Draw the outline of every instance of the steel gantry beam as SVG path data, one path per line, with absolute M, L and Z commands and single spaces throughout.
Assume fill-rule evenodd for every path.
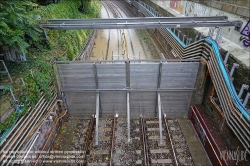
M 242 23 L 241 21 L 229 21 L 227 16 L 212 16 L 210 17 L 148 17 L 140 18 L 142 17 L 128 18 L 122 18 L 116 19 L 118 18 L 102 19 L 67 19 L 63 20 L 59 19 L 53 20 L 48 20 L 48 22 L 40 25 L 42 26 L 40 27 L 55 30 L 66 30 L 89 29 L 125 29 L 156 28 L 178 28 L 201 27 L 207 27 L 230 26 L 235 26 L 236 31 L 241 29 Z

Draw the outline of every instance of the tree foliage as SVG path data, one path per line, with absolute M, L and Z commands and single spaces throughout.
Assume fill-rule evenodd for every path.
M 38 5 L 29 1 L 11 0 L 6 1 L 0 0 L 0 45 L 7 45 L 15 49 L 15 50 L 19 50 L 19 48 L 22 52 L 26 52 L 28 47 L 31 45 L 36 45 L 36 42 L 39 41 L 41 35 L 41 31 L 38 27 L 38 21 L 32 16 L 28 14 L 28 12 Z

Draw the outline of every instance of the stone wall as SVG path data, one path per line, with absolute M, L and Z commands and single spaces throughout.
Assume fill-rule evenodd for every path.
M 250 0 L 219 0 L 221 1 L 215 0 L 197 0 L 193 1 L 208 6 L 221 10 L 231 13 L 233 13 L 244 17 L 248 17 L 249 19 L 250 8 L 249 10 L 250 4 Z

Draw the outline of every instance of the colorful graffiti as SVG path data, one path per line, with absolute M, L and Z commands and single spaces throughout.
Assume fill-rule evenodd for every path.
M 170 3 L 170 7 L 175 10 L 176 10 L 181 13 L 182 13 L 182 8 L 183 8 L 182 4 L 182 0 L 171 0 Z
M 244 46 L 247 47 L 249 47 L 250 45 L 250 19 L 248 22 L 242 30 L 241 33 L 243 36 L 240 37 L 240 41 L 242 41 Z

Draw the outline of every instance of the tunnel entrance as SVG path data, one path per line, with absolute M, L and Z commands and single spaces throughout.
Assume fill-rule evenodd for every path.
M 56 62 L 57 74 L 59 91 L 60 91 L 71 115 L 92 115 L 96 113 L 97 107 L 100 111 L 100 115 L 112 115 L 116 114 L 125 115 L 128 106 L 132 117 L 140 115 L 153 116 L 157 115 L 157 109 L 159 106 L 159 99 L 163 114 L 165 114 L 169 117 L 177 117 L 187 115 L 195 85 L 200 60 L 172 60 L 164 61 L 156 60 L 154 61 L 88 61 L 66 62 Z

